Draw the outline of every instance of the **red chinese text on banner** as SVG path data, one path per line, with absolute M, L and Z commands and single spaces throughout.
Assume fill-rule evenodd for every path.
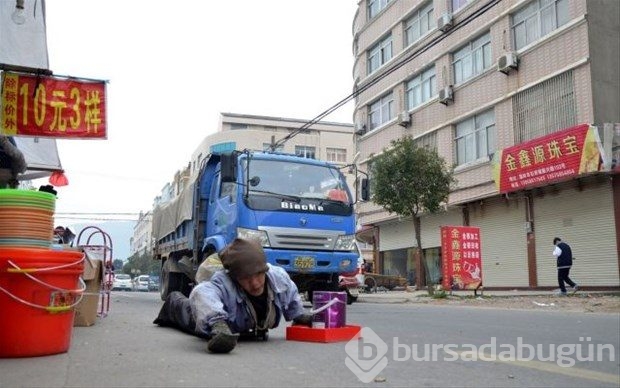
M 71 79 L 49 76 L 36 76 L 4 71 L 2 74 L 1 89 L 0 133 L 10 136 L 29 136 L 59 138 L 105 139 L 107 135 L 106 110 L 106 86 L 104 81 Z
M 543 185 L 548 183 L 567 179 L 577 175 L 600 171 L 602 163 L 601 152 L 601 142 L 596 128 L 587 124 L 582 124 L 516 145 L 499 151 L 494 155 L 493 166 L 493 173 L 496 186 L 500 193 L 505 193 Z
M 477 227 L 461 226 L 441 226 L 441 233 L 442 265 L 442 287 L 447 290 L 460 290 L 469 289 L 474 290 L 478 288 L 482 285 L 482 271 L 481 250 L 480 229 Z

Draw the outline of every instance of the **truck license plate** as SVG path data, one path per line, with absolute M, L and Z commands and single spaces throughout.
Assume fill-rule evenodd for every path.
M 315 264 L 314 258 L 313 257 L 305 256 L 299 256 L 297 257 L 296 257 L 294 262 L 294 266 L 296 269 L 305 270 L 314 268 Z

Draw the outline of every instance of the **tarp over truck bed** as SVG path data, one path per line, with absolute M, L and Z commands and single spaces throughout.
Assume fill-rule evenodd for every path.
M 155 207 L 153 211 L 153 219 L 152 228 L 153 238 L 158 241 L 165 236 L 173 233 L 180 224 L 184 221 L 192 219 L 193 195 L 196 181 L 184 188 L 180 195 L 169 202 Z

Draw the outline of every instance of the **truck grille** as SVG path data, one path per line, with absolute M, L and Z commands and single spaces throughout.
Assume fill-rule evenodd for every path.
M 291 249 L 325 251 L 333 251 L 338 236 L 345 233 L 342 231 L 330 231 L 310 229 L 287 228 L 275 227 L 261 227 L 267 234 L 272 248 L 277 249 Z

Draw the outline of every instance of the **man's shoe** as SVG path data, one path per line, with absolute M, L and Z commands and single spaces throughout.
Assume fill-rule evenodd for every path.
M 228 353 L 234 349 L 237 343 L 238 335 L 230 334 L 219 333 L 214 336 L 208 341 L 207 348 L 210 352 L 215 353 Z
M 575 294 L 578 290 L 579 288 L 577 284 L 575 284 L 574 288 L 573 286 L 571 290 L 571 294 Z
M 215 353 L 228 353 L 234 349 L 237 343 L 239 335 L 237 334 L 233 334 L 228 326 L 225 322 L 216 322 L 213 326 L 211 331 L 212 335 L 211 339 L 208 341 L 207 346 L 208 351 Z
M 565 291 L 558 291 L 554 294 L 557 296 L 567 296 L 567 292 Z

